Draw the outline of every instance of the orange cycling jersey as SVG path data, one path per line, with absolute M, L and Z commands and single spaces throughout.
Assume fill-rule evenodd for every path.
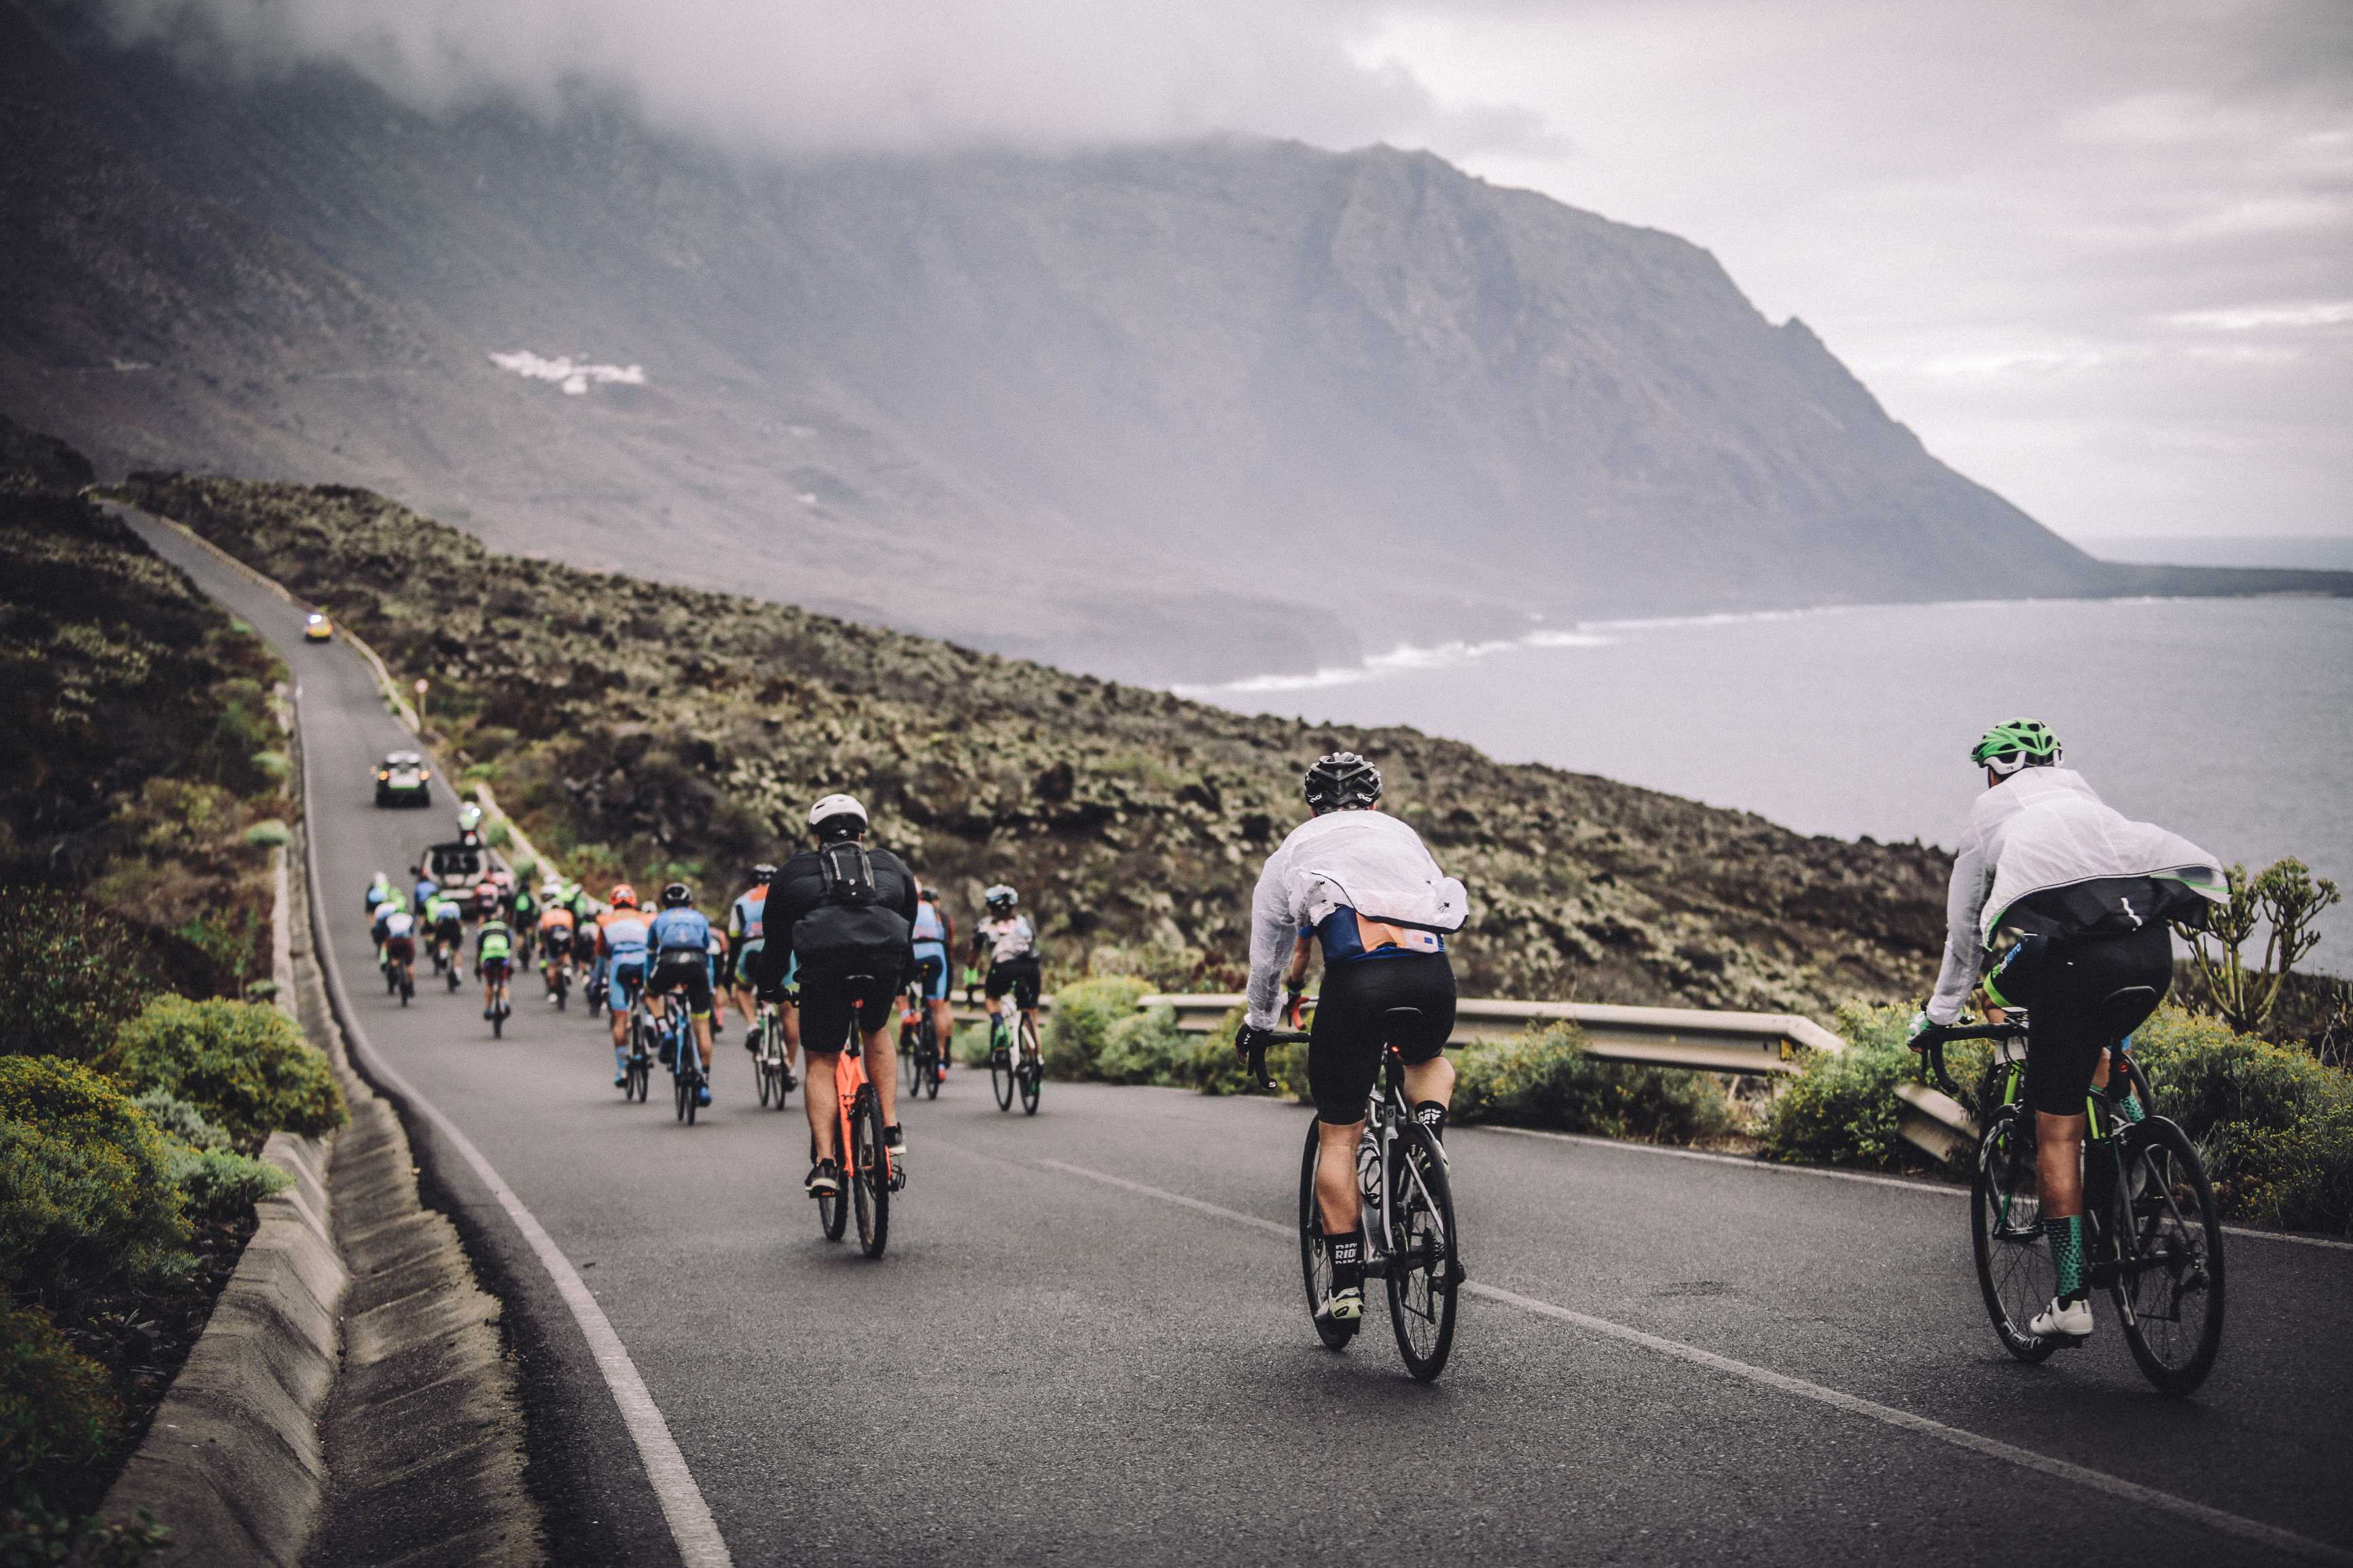
M 571 910 L 562 907 L 551 907 L 543 911 L 538 923 L 541 931 L 552 933 L 571 931 L 575 925 L 575 919 Z

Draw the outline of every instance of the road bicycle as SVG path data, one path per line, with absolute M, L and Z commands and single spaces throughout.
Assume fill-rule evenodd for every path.
M 659 1000 L 660 1014 L 649 1026 L 658 1043 L 660 1058 L 672 1073 L 676 1118 L 691 1126 L 697 1121 L 699 1093 L 706 1082 L 689 1010 L 680 998 L 665 994 Z M 646 1005 L 640 998 L 635 1008 L 642 1010 Z
M 410 963 L 401 962 L 386 952 L 380 961 L 386 981 L 387 994 L 398 995 L 403 1007 L 406 1007 L 414 998 L 415 989 L 413 968 Z
M 569 961 L 543 952 L 541 966 L 547 994 L 562 1012 L 567 1010 L 571 979 Z
M 902 1012 L 899 1052 L 906 1067 L 910 1096 L 924 1095 L 936 1100 L 943 1078 L 939 1041 L 931 1008 L 920 980 L 909 985 Z
M 757 1004 L 753 1057 L 761 1105 L 780 1110 L 786 1108 L 792 1080 L 785 1048 L 785 1029 L 780 1007 L 771 1003 Z
M 841 1187 L 818 1197 L 821 1230 L 828 1241 L 842 1238 L 849 1210 L 855 1210 L 862 1252 L 870 1258 L 880 1258 L 887 1242 L 891 1196 L 904 1185 L 904 1173 L 889 1156 L 878 1092 L 868 1079 L 864 1053 L 862 993 L 873 985 L 872 976 L 852 975 L 842 981 L 857 996 L 847 1043 L 836 1058 L 834 1073 L 839 1115 L 836 1146 L 840 1156 Z M 811 1163 L 818 1158 L 815 1138 L 811 1137 Z
M 2181 1397 L 2195 1391 L 2211 1371 L 2220 1350 L 2227 1296 L 2223 1233 L 2208 1176 L 2190 1140 L 2174 1121 L 2152 1112 L 2130 1123 L 2116 1115 L 2124 1092 L 2112 1068 L 2110 1088 L 2088 1090 L 2083 1188 L 2085 1201 L 2086 1285 L 2108 1289 L 2131 1354 L 2146 1378 L 2162 1393 Z M 2043 1237 L 2037 1171 L 2035 1116 L 2022 1100 L 2026 1045 L 2031 1041 L 2031 1020 L 2014 1016 L 2004 1023 L 1939 1029 L 1923 1044 L 1923 1071 L 1948 1094 L 1959 1095 L 1944 1062 L 1944 1045 L 1955 1040 L 1983 1039 L 1996 1043 L 1980 1102 L 1983 1124 L 1972 1162 L 1971 1241 L 1981 1293 L 1997 1334 L 2010 1354 L 2028 1363 L 2042 1363 L 2067 1341 L 2032 1335 L 2028 1323 L 2056 1294 L 2055 1270 Z M 2123 1078 L 2146 1098 L 2146 1081 L 2126 1056 Z M 2120 992 L 2107 1000 L 2122 1011 L 2131 998 Z
M 630 1002 L 625 1023 L 626 1053 L 623 1065 L 623 1090 L 625 1101 L 645 1102 L 649 1099 L 653 1038 L 652 1026 L 640 991 Z
M 992 1088 L 1001 1111 L 1008 1111 L 1018 1092 L 1026 1114 L 1037 1114 L 1042 1080 L 1042 1060 L 1035 1025 L 1030 1016 L 1013 1006 L 1009 997 L 1004 1009 L 991 1016 L 989 1029 L 989 1059 Z
M 511 961 L 491 960 L 501 967 L 486 977 L 492 982 L 492 1000 L 491 1010 L 494 1038 L 502 1038 L 503 1024 L 512 1013 L 508 977 L 512 972 Z
M 1384 1012 L 1380 1076 L 1368 1098 L 1366 1121 L 1356 1156 L 1365 1249 L 1364 1277 L 1384 1279 L 1394 1335 L 1408 1371 L 1417 1381 L 1432 1382 L 1441 1373 L 1451 1354 L 1460 1289 L 1468 1276 L 1461 1264 L 1448 1160 L 1436 1135 L 1414 1117 L 1405 1096 L 1403 1060 L 1395 1040 L 1419 1024 L 1419 1009 L 1397 1008 Z M 1327 1349 L 1345 1350 L 1362 1321 L 1317 1317 L 1316 1312 L 1330 1293 L 1331 1273 L 1315 1184 L 1321 1129 L 1311 1120 L 1303 1151 L 1299 1190 L 1299 1228 L 1303 1278 L 1311 1321 Z M 1251 1058 L 1250 1073 L 1262 1089 L 1276 1087 L 1265 1072 L 1262 1048 Z M 1310 1037 L 1299 1031 L 1281 1031 L 1268 1037 L 1270 1043 L 1304 1043 Z

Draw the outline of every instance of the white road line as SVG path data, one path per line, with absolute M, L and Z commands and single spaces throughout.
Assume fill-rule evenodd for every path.
M 1742 1156 L 1542 1130 L 1479 1124 L 1475 1131 L 1724 1164 L 1752 1171 L 1892 1187 L 1933 1195 L 1967 1199 L 1969 1189 L 1957 1185 L 1811 1166 L 1780 1163 Z M 2229 1225 L 2220 1227 L 2231 1236 L 2353 1253 L 2353 1241 Z
M 546 1269 L 583 1333 L 635 1445 L 684 1564 L 689 1568 L 733 1568 L 731 1553 L 664 1418 L 617 1333 L 580 1277 L 540 1223 L 467 1136 L 373 1048 L 343 985 L 324 914 L 311 816 L 304 832 L 315 947 L 351 1046 L 372 1080 L 399 1096 L 407 1107 L 431 1122 L 491 1192 Z M 305 811 L 318 799 L 310 787 L 311 746 L 301 747 Z M 295 692 L 299 724 L 301 691 Z
M 2166 1513 L 2285 1554 L 2317 1563 L 2353 1565 L 2353 1553 L 2271 1525 L 1846 1393 L 1494 1286 L 1470 1281 L 1464 1291 L 1677 1360 L 1863 1417 L 2091 1489 L 2141 1508 Z M 1296 1229 L 1173 1192 L 1059 1161 L 1042 1160 L 1040 1165 L 1296 1241 Z

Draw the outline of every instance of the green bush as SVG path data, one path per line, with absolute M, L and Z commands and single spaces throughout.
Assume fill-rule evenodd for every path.
M 1848 1046 L 1844 1053 L 1810 1052 L 1803 1071 L 1788 1085 L 1770 1114 L 1765 1129 L 1766 1153 L 1778 1161 L 1892 1168 L 1903 1162 L 1906 1147 L 1897 1131 L 1903 1105 L 1894 1090 L 1913 1070 L 1917 1058 L 1904 1043 L 1911 1009 L 1898 1005 L 1850 1005 L 1841 1010 L 1836 1023 Z
M 176 996 L 158 997 L 124 1027 L 97 1065 L 134 1092 L 161 1088 L 192 1103 L 242 1146 L 255 1149 L 275 1130 L 319 1135 L 343 1124 L 347 1113 L 326 1058 L 308 1043 L 291 1021 L 271 1005 L 225 1000 L 194 1002 Z
M 168 1089 L 157 1088 L 137 1095 L 132 1101 L 163 1132 L 195 1150 L 227 1150 L 232 1146 L 228 1134 L 206 1118 L 200 1108 L 172 1094 Z
M 86 1062 L 109 1046 L 121 1024 L 135 1015 L 164 986 L 149 965 L 149 940 L 128 923 L 60 890 L 9 887 L 0 901 L 0 1055 L 42 1054 Z
M 169 1167 L 180 1191 L 185 1214 L 192 1220 L 211 1223 L 233 1222 L 243 1218 L 259 1202 L 288 1188 L 292 1178 L 275 1165 L 225 1149 L 173 1149 Z
M 10 1505 L 22 1507 L 36 1499 L 36 1482 L 43 1471 L 93 1465 L 104 1460 L 118 1434 L 121 1412 L 106 1372 L 95 1361 L 74 1351 L 41 1308 L 0 1303 L 0 1472 Z
M 169 1141 L 113 1084 L 88 1068 L 53 1058 L 0 1058 L 0 1279 L 21 1294 L 78 1291 L 121 1280 L 156 1284 L 185 1274 L 193 1262 L 180 1248 L 188 1237 Z
M 292 841 L 290 830 L 284 822 L 277 819 L 268 819 L 252 825 L 246 829 L 243 837 L 247 845 L 262 848 L 275 848 L 284 847 Z
M 2135 1053 L 2147 1076 L 2160 1112 L 2178 1122 L 2198 1144 L 2226 1211 L 2258 1223 L 2296 1229 L 2353 1233 L 2353 1076 L 2320 1063 L 2303 1051 L 2233 1032 L 2221 1021 L 2168 1005 L 2134 1035 Z
M 1458 1073 L 1451 1118 L 1461 1124 L 1484 1121 L 1653 1142 L 1689 1142 L 1721 1137 L 1734 1129 L 1725 1082 L 1715 1075 L 1601 1060 L 1588 1052 L 1573 1025 L 1556 1024 L 1507 1041 L 1462 1044 L 1451 1053 Z
M 1194 1046 L 1178 1029 L 1175 1009 L 1164 1004 L 1144 1012 L 1130 1011 L 1112 1023 L 1096 1059 L 1094 1076 L 1113 1083 L 1191 1087 L 1195 1074 Z
M 1098 1062 L 1113 1026 L 1135 1016 L 1136 1003 L 1151 990 L 1143 980 L 1124 976 L 1082 980 L 1061 986 L 1055 994 L 1053 1007 L 1045 1016 L 1040 1047 L 1048 1074 L 1058 1079 L 1089 1079 L 1098 1076 Z

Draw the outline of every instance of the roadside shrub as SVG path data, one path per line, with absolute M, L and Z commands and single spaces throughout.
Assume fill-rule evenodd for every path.
M 256 1148 L 274 1131 L 318 1135 L 343 1124 L 347 1113 L 325 1058 L 306 1041 L 292 1022 L 272 1005 L 218 999 L 198 1001 L 166 995 L 156 999 L 124 1027 L 97 1065 L 133 1091 L 161 1089 L 192 1103 L 242 1147 Z
M 120 1279 L 156 1284 L 185 1273 L 193 1262 L 180 1248 L 189 1236 L 172 1165 L 170 1141 L 113 1084 L 87 1068 L 48 1058 L 0 1058 L 0 1279 L 21 1293 L 76 1292 Z
M 1902 1102 L 1894 1092 L 1918 1058 L 1903 1044 L 1911 1009 L 1899 1005 L 1850 1005 L 1840 1010 L 1836 1025 L 1848 1044 L 1844 1053 L 1810 1052 L 1803 1070 L 1788 1087 L 1771 1112 L 1765 1128 L 1765 1152 L 1777 1161 L 1892 1168 L 1902 1163 L 1905 1147 L 1898 1132 Z
M 207 1121 L 198 1107 L 157 1088 L 139 1096 L 133 1102 L 171 1140 L 169 1168 L 182 1193 L 185 1211 L 191 1220 L 210 1223 L 239 1220 L 254 1205 L 290 1185 L 291 1178 L 277 1167 L 234 1152 L 228 1132 Z
M 2261 1223 L 2290 1228 L 2353 1233 L 2353 1076 L 2318 1062 L 2303 1051 L 2232 1031 L 2222 1021 L 2168 1005 L 2135 1034 L 2135 1048 L 2162 1113 L 2179 1122 L 2198 1144 L 2226 1212 Z
M 103 1461 L 118 1433 L 121 1412 L 106 1372 L 95 1361 L 76 1352 L 40 1307 L 0 1303 L 0 1470 L 9 1504 L 21 1507 L 35 1500 L 37 1480 L 43 1471 L 91 1465 Z
M 1175 1009 L 1163 1004 L 1145 1012 L 1131 1011 L 1111 1024 L 1096 1060 L 1095 1076 L 1113 1083 L 1191 1087 L 1194 1072 L 1193 1047 L 1178 1028 Z
M 260 848 L 275 848 L 284 847 L 292 841 L 290 830 L 282 820 L 269 819 L 252 825 L 246 829 L 243 837 L 248 846 Z
M 198 1107 L 172 1094 L 169 1090 L 160 1088 L 150 1089 L 135 1097 L 132 1103 L 147 1115 L 160 1131 L 195 1150 L 227 1150 L 232 1144 L 227 1133 L 206 1119 Z
M 164 986 L 148 965 L 147 943 L 131 924 L 60 890 L 18 886 L 0 889 L 0 1055 L 44 1054 L 84 1062 L 107 1047 L 121 1023 L 132 1016 Z
M 1040 1045 L 1046 1068 L 1050 1077 L 1084 1079 L 1097 1076 L 1099 1059 L 1113 1026 L 1135 1016 L 1136 1003 L 1151 989 L 1142 979 L 1122 976 L 1077 981 L 1060 987 L 1055 994 L 1053 1009 L 1044 1017 Z
M 1584 1047 L 1580 1033 L 1571 1025 L 1556 1024 L 1505 1042 L 1463 1044 L 1451 1052 L 1458 1074 L 1451 1117 L 1460 1123 L 1493 1122 L 1652 1142 L 1689 1142 L 1721 1137 L 1733 1130 L 1734 1121 L 1724 1083 L 1717 1076 L 1598 1059 Z

